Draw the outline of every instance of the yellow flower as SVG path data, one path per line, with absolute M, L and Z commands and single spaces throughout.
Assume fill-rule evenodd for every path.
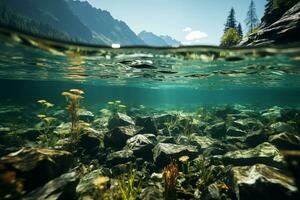
M 38 116 L 37 114 L 37 117 L 42 119 L 46 117 L 47 116 L 43 114 L 39 114 Z
M 105 184 L 110 180 L 109 177 L 105 176 L 100 176 L 94 180 L 93 183 L 96 187 L 100 190 L 104 189 Z
M 184 163 L 188 161 L 189 160 L 189 156 L 181 156 L 179 159 L 179 161 Z
M 84 94 L 84 91 L 77 89 L 70 89 L 69 91 L 74 93 L 80 95 Z

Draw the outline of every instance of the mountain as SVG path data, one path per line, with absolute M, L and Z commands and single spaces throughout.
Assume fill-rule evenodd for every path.
M 151 46 L 160 47 L 169 46 L 168 43 L 166 43 L 163 39 L 156 35 L 151 32 L 150 32 L 143 31 L 139 33 L 138 36 L 141 39 L 148 45 Z
M 114 19 L 109 12 L 94 8 L 87 2 L 68 0 L 0 0 L 0 4 L 4 4 L 16 14 L 24 18 L 31 20 L 31 23 L 40 24 L 52 30 L 56 30 L 56 32 L 63 33 L 73 40 L 88 43 L 106 45 L 110 45 L 116 43 L 123 45 L 145 45 L 145 43 L 129 28 L 125 22 Z M 22 30 L 20 31 L 31 32 L 33 31 L 26 31 L 26 26 L 22 25 L 22 26 L 15 27 Z M 35 34 L 38 31 L 34 31 Z
M 159 37 L 162 38 L 168 45 L 173 47 L 177 47 L 181 45 L 181 42 L 177 40 L 176 40 L 171 37 L 167 35 L 164 36 L 163 34 L 162 36 Z
M 76 38 L 80 41 L 84 42 L 88 42 L 92 40 L 92 32 L 80 21 L 78 17 L 74 15 L 72 11 L 69 8 L 67 4 L 64 0 L 0 0 L 3 2 L 10 8 L 15 12 L 26 17 L 31 19 L 37 23 L 48 25 L 57 30 L 65 32 L 71 36 L 71 37 Z
M 180 42 L 174 39 L 169 36 L 160 36 L 153 34 L 155 33 L 144 31 L 143 31 L 138 34 L 138 37 L 144 41 L 147 45 L 157 47 L 165 47 L 172 46 L 172 47 L 176 46 L 180 46 L 181 44 Z
M 125 22 L 114 19 L 108 11 L 106 11 L 92 7 L 88 2 L 75 1 L 71 0 L 66 0 L 69 7 L 73 12 L 80 20 L 83 24 L 91 30 L 93 37 L 93 43 L 99 43 L 103 42 L 107 44 L 111 44 L 116 43 L 123 45 L 146 45 L 143 41 L 137 37 L 135 33 L 131 30 Z

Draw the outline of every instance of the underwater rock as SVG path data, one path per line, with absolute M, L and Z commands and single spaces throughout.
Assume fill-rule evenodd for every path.
M 102 192 L 95 183 L 99 177 L 107 177 L 111 175 L 111 174 L 105 171 L 105 169 L 97 169 L 85 175 L 81 178 L 79 183 L 77 186 L 76 191 L 78 199 L 78 200 L 93 199 L 101 199 L 102 195 Z
M 229 106 L 226 106 L 222 107 L 218 107 L 215 112 L 215 115 L 219 118 L 225 119 L 226 118 L 228 114 L 235 114 L 239 113 L 239 110 L 237 110 L 234 108 Z
M 16 131 L 16 135 L 20 136 L 23 140 L 35 141 L 41 133 L 41 130 L 36 128 L 29 128 L 25 129 L 20 129 Z
M 165 127 L 165 123 L 172 122 L 170 121 L 174 121 L 178 118 L 177 117 L 176 115 L 166 114 L 160 114 L 162 115 L 158 115 L 154 116 L 154 118 L 157 128 L 161 129 Z
M 127 144 L 126 147 L 133 151 L 134 155 L 137 157 L 143 158 L 147 160 L 152 160 L 153 156 L 152 155 L 152 150 L 154 147 L 156 140 L 155 135 L 151 134 L 140 134 L 136 135 L 127 140 Z
M 215 140 L 209 137 L 205 136 L 203 136 L 193 135 L 191 138 L 190 144 L 194 146 L 200 147 L 201 151 L 203 151 L 213 145 L 218 141 L 216 140 Z
M 120 126 L 124 126 L 135 125 L 135 124 L 132 118 L 124 114 L 120 113 L 116 113 L 113 117 L 109 119 L 108 123 L 108 127 L 109 129 L 113 129 Z
M 69 170 L 73 163 L 73 158 L 72 154 L 66 151 L 53 150 L 40 148 L 23 148 L 16 152 L 11 153 L 6 156 L 1 158 L 0 163 L 4 166 L 6 170 L 11 170 L 16 172 L 17 177 L 24 180 L 24 186 L 26 191 L 30 191 L 33 189 L 46 183 L 50 180 L 57 177 L 62 174 Z
M 279 122 L 271 124 L 270 129 L 271 127 L 271 131 L 273 134 L 285 132 L 293 133 L 295 132 L 295 128 L 289 124 L 285 122 Z
M 249 129 L 252 130 L 257 130 L 262 128 L 263 126 L 262 122 L 259 121 L 259 120 L 252 118 L 245 118 L 247 119 L 242 119 L 236 120 L 233 122 L 233 126 L 237 127 L 243 130 Z
M 230 164 L 242 166 L 248 165 L 261 164 L 265 164 L 270 166 L 279 168 L 282 167 L 283 163 L 283 157 L 275 146 L 267 142 L 261 144 L 254 148 L 243 150 L 239 150 L 228 152 L 222 157 L 222 160 L 224 164 L 228 165 Z
M 156 138 L 159 143 L 171 143 L 175 144 L 176 143 L 175 138 L 171 136 L 160 135 L 159 134 Z
M 242 136 L 246 135 L 246 132 L 240 129 L 233 126 L 229 126 L 231 127 L 228 127 L 226 131 L 226 135 L 231 136 Z
M 204 130 L 204 133 L 208 135 L 211 135 L 211 137 L 216 138 L 221 138 L 226 136 L 226 126 L 225 122 L 220 122 L 212 125 L 208 125 Z
M 104 143 L 105 147 L 112 147 L 118 149 L 119 149 L 123 148 L 126 144 L 127 139 L 128 139 L 137 134 L 138 131 L 135 126 L 129 125 L 131 126 L 121 126 L 114 129 L 110 131 L 105 135 L 104 139 Z
M 124 149 L 124 150 L 113 152 L 108 155 L 106 161 L 109 166 L 114 166 L 119 164 L 123 164 L 134 160 L 135 158 L 132 150 L 128 149 Z
M 235 146 L 236 145 L 223 143 L 217 142 L 215 143 L 204 150 L 203 153 L 205 156 L 222 155 L 223 155 L 228 152 L 237 150 L 239 149 Z
M 140 195 L 140 199 L 145 200 L 162 200 L 164 199 L 162 193 L 163 195 L 163 193 L 162 189 L 157 188 L 159 187 L 150 186 L 142 190 L 142 191 Z
M 92 154 L 96 154 L 99 149 L 100 142 L 99 135 L 96 133 L 95 129 L 94 131 L 90 129 L 86 130 L 80 137 L 79 141 L 78 146 L 83 148 L 87 153 Z
M 93 113 L 90 111 L 82 109 L 80 109 L 78 115 L 79 115 L 79 119 L 84 121 L 87 122 L 91 122 L 93 121 L 95 117 Z
M 153 159 L 155 163 L 158 168 L 163 167 L 170 163 L 172 160 L 173 159 L 177 159 L 182 156 L 188 156 L 191 158 L 193 158 L 197 156 L 198 154 L 197 148 L 194 146 L 179 145 L 168 143 L 160 143 L 156 145 L 153 150 Z
M 269 109 L 261 114 L 261 117 L 266 119 L 268 121 L 277 121 L 281 119 L 282 118 L 281 111 L 282 109 L 279 107 L 276 106 L 274 107 L 270 109 Z
M 217 182 L 210 184 L 203 192 L 203 199 L 206 200 L 221 200 L 225 198 L 222 198 L 222 192 Z
M 260 144 L 264 142 L 267 142 L 268 141 L 268 137 L 266 133 L 261 130 L 256 130 L 258 131 L 253 131 L 247 135 L 244 141 L 249 147 L 255 147 Z
M 293 179 L 283 174 L 275 168 L 271 167 L 262 164 L 258 164 L 253 166 L 233 167 L 231 170 L 230 181 L 233 187 L 231 187 L 234 191 L 238 200 L 251 200 L 255 199 L 274 200 L 287 200 L 296 199 L 295 197 L 297 189 L 294 185 Z
M 284 132 L 282 133 L 270 136 L 269 138 L 269 142 L 277 147 L 278 149 L 283 150 L 300 150 L 300 137 L 297 135 L 286 132 Z
M 65 200 L 74 199 L 76 195 L 76 187 L 79 181 L 79 179 L 75 172 L 70 172 L 72 173 L 68 173 L 61 175 L 61 176 L 50 181 L 43 186 L 36 189 L 31 192 L 23 198 L 21 199 L 26 200 L 35 200 L 39 199 L 48 200 Z
M 137 117 L 136 121 L 136 125 L 144 128 L 141 131 L 141 133 L 148 133 L 157 134 L 158 131 L 156 126 L 155 119 L 151 117 L 148 116 L 144 117 Z

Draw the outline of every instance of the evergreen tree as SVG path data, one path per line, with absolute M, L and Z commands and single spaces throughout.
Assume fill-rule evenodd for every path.
M 243 37 L 243 33 L 241 24 L 239 22 L 237 29 L 238 32 L 241 37 Z
M 224 34 L 228 29 L 232 28 L 235 28 L 236 30 L 236 25 L 235 12 L 234 8 L 231 8 L 230 13 L 227 19 L 227 21 L 225 25 Z
M 236 28 L 229 28 L 224 34 L 221 40 L 221 42 L 220 46 L 223 47 L 231 47 L 237 45 L 241 40 L 242 39 L 240 34 L 238 32 Z
M 247 11 L 247 16 L 245 20 L 245 21 L 250 33 L 257 27 L 259 21 L 256 14 L 256 8 L 254 3 L 253 0 L 251 0 L 251 1 L 248 12 Z

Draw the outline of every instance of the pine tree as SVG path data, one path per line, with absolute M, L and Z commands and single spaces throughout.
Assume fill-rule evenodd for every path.
M 237 29 L 238 32 L 241 37 L 243 37 L 243 33 L 241 24 L 239 22 Z
M 227 19 L 227 21 L 225 25 L 224 34 L 228 29 L 232 28 L 235 28 L 236 30 L 236 25 L 235 12 L 234 8 L 231 8 L 230 13 Z
M 251 0 L 251 1 L 248 12 L 247 11 L 247 16 L 245 20 L 245 21 L 250 33 L 257 27 L 259 21 L 256 14 L 256 8 L 254 3 L 253 0 Z

